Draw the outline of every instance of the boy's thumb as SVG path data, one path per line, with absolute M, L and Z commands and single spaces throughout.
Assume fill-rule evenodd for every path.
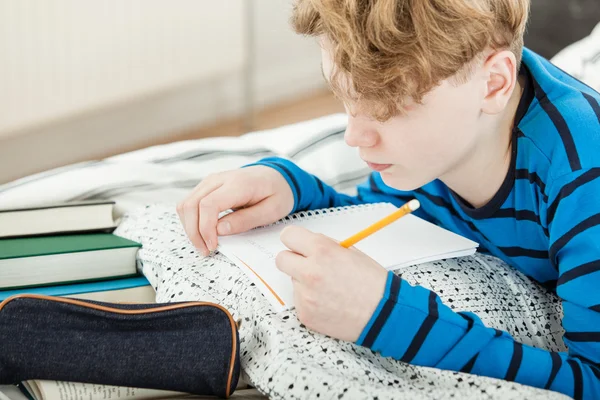
M 231 234 L 231 225 L 230 221 L 228 221 L 222 220 L 224 221 L 220 221 L 217 225 L 217 233 L 222 236 Z
M 266 225 L 272 222 L 272 216 L 270 216 L 269 209 L 273 205 L 263 202 L 251 207 L 238 210 L 231 213 L 220 219 L 217 225 L 217 233 L 221 236 L 236 234 L 241 233 L 262 225 Z

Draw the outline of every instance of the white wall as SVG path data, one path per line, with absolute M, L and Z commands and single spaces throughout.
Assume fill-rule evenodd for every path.
M 243 64 L 243 0 L 212 1 L 208 0 L 50 0 L 0 0 L 0 111 L 0 134 L 6 135 L 18 130 L 112 104 L 130 101 L 137 97 L 147 95 L 202 79 L 206 79 L 240 70 Z
M 280 91 L 281 96 L 285 98 L 286 88 L 291 87 L 298 91 L 314 89 L 316 87 L 323 87 L 324 83 L 320 69 L 320 50 L 314 38 L 305 38 L 296 34 L 291 28 L 289 21 L 292 10 L 292 0 L 254 0 L 255 8 L 254 19 L 256 43 L 256 51 L 254 55 L 256 94 L 256 101 L 258 106 L 270 104 Z
M 250 80 L 256 109 L 303 95 L 324 86 L 320 70 L 320 52 L 315 40 L 296 35 L 288 25 L 293 0 L 0 0 L 0 183 L 38 171 L 137 147 L 153 141 L 168 139 L 169 135 L 213 123 L 220 118 L 242 115 L 245 109 L 244 89 L 245 66 L 248 60 L 252 66 Z M 248 54 L 246 47 L 249 28 L 253 31 L 254 54 Z

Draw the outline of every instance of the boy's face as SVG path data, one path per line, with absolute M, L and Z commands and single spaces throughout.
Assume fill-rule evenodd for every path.
M 457 86 L 445 81 L 435 88 L 424 97 L 422 104 L 407 102 L 406 113 L 394 117 L 382 123 L 372 118 L 357 105 L 346 106 L 349 120 L 345 136 L 346 144 L 359 149 L 360 157 L 373 169 L 380 172 L 383 180 L 387 185 L 400 190 L 413 190 L 450 173 L 461 164 L 471 152 L 476 150 L 480 131 L 485 130 L 482 126 L 482 103 L 486 93 L 485 80 L 474 78 L 478 75 L 476 71 L 466 83 Z M 326 46 L 322 46 L 322 64 L 324 76 L 329 80 L 333 68 L 332 60 Z

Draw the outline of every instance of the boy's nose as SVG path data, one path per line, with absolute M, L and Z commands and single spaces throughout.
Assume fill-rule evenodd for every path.
M 354 147 L 359 147 L 363 148 L 368 147 L 372 147 L 376 144 L 377 140 L 377 133 L 372 129 L 366 126 L 355 118 L 356 117 L 349 116 L 348 123 L 344 136 L 345 141 L 349 146 Z

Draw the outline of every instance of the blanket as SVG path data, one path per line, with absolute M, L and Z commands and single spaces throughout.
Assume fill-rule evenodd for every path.
M 562 395 L 495 379 L 461 373 L 414 366 L 380 356 L 364 348 L 312 332 L 299 323 L 293 310 L 275 313 L 268 302 L 239 268 L 219 253 L 205 258 L 190 245 L 180 224 L 173 204 L 158 204 L 147 206 L 126 215 L 116 233 L 143 243 L 139 256 L 140 268 L 157 290 L 157 302 L 171 302 L 193 300 L 210 301 L 224 305 L 240 323 L 241 359 L 245 380 L 273 399 L 448 399 L 453 398 L 476 399 L 560 399 Z M 562 309 L 558 299 L 524 276 L 493 257 L 478 254 L 471 257 L 429 263 L 402 269 L 402 277 L 412 284 L 420 284 L 439 293 L 444 302 L 455 309 L 476 312 L 488 326 L 508 331 L 521 342 L 556 351 L 564 350 L 560 317 Z

